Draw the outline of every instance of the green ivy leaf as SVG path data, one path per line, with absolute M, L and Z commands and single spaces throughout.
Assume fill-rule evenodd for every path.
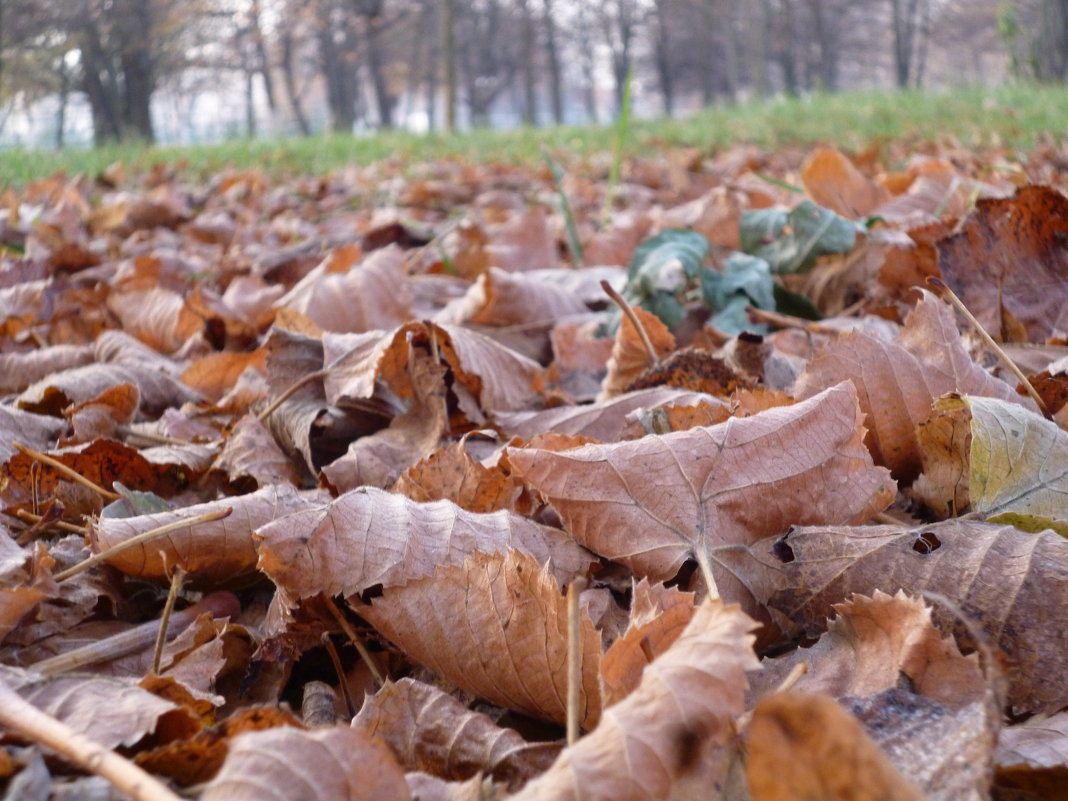
M 804 201 L 788 213 L 778 209 L 767 209 L 743 213 L 739 227 L 742 249 L 767 261 L 775 274 L 787 274 L 807 271 L 814 265 L 817 257 L 824 255 L 849 252 L 854 246 L 858 231 L 864 231 L 857 224 L 809 201 Z
M 677 298 L 701 272 L 703 261 L 709 251 L 709 241 L 696 231 L 669 229 L 645 241 L 635 249 L 628 270 L 628 281 L 622 294 L 626 300 L 655 314 L 669 327 L 677 326 L 685 316 L 685 311 Z
M 764 259 L 735 251 L 724 263 L 723 271 L 703 270 L 701 277 L 701 289 L 706 302 L 715 314 L 710 322 L 718 329 L 726 333 L 735 334 L 743 330 L 757 331 L 756 327 L 748 321 L 745 310 L 748 305 L 771 310 L 775 309 L 775 286 L 769 265 Z

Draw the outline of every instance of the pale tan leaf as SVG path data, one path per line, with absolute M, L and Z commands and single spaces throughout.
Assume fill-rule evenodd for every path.
M 742 711 L 746 671 L 759 667 L 752 649 L 754 622 L 735 607 L 711 600 L 702 605 L 674 644 L 645 669 L 640 685 L 624 701 L 604 710 L 599 727 L 563 752 L 551 768 L 513 797 L 518 801 L 551 800 L 600 801 L 660 801 L 667 798 L 710 797 L 711 789 L 721 785 L 730 759 L 737 754 L 732 743 L 734 720 Z
M 527 440 L 540 433 L 551 431 L 564 434 L 585 436 L 603 442 L 616 442 L 625 428 L 627 415 L 639 408 L 651 409 L 668 405 L 694 405 L 704 402 L 714 405 L 725 405 L 722 400 L 703 393 L 662 386 L 625 393 L 606 401 L 580 406 L 562 406 L 534 412 L 495 413 L 494 419 L 505 434 Z
M 140 392 L 134 384 L 123 383 L 108 388 L 95 398 L 67 409 L 65 413 L 69 420 L 73 433 L 71 437 L 61 443 L 65 445 L 87 442 L 97 438 L 111 436 L 120 424 L 124 425 L 131 422 L 140 404 Z
M 541 377 L 543 369 L 539 364 L 477 332 L 455 326 L 433 325 L 430 334 L 436 337 L 442 354 L 455 374 L 454 393 L 464 388 L 478 401 L 478 408 L 465 407 L 464 398 L 460 398 L 460 407 L 470 419 L 479 420 L 479 408 L 484 412 L 513 411 L 528 408 L 536 403 L 539 397 L 535 389 L 537 379 Z
M 291 486 L 279 484 L 267 487 L 254 493 L 191 506 L 170 512 L 125 518 L 101 518 L 93 524 L 96 551 L 100 552 L 155 528 L 205 513 L 233 508 L 233 513 L 225 518 L 176 530 L 142 545 L 134 546 L 109 558 L 108 563 L 124 573 L 142 578 L 166 578 L 175 567 L 181 567 L 200 579 L 221 581 L 249 572 L 255 567 L 257 555 L 251 532 L 280 516 L 314 505 L 312 501 Z
M 5 461 L 18 452 L 14 446 L 15 441 L 43 452 L 50 450 L 60 435 L 64 432 L 66 425 L 64 421 L 55 417 L 36 414 L 19 409 L 7 404 L 0 404 L 0 461 Z
M 419 801 L 485 801 L 484 780 L 479 775 L 462 782 L 450 782 L 420 771 L 406 773 L 409 788 L 413 797 Z
M 245 415 L 237 422 L 214 462 L 214 468 L 225 472 L 230 482 L 234 484 L 252 479 L 260 489 L 273 484 L 299 485 L 299 474 L 294 464 L 281 450 L 273 438 L 256 415 L 250 413 Z
M 1024 722 L 1001 729 L 998 739 L 996 758 L 999 768 L 1015 766 L 1026 766 L 1034 768 L 1057 768 L 1068 769 L 1068 712 L 1061 712 L 1050 716 L 1035 716 Z
M 746 772 L 753 801 L 793 801 L 797 799 L 819 799 L 823 801 L 923 801 L 919 790 L 899 773 L 867 735 L 858 721 L 834 701 L 827 696 L 781 693 L 767 697 L 756 705 L 748 732 Z
M 508 222 L 496 227 L 491 231 L 489 241 L 485 248 L 488 258 L 487 266 L 495 266 L 509 272 L 518 272 L 554 269 L 560 265 L 555 239 L 548 225 L 548 216 L 544 208 L 537 206 L 529 206 L 522 212 L 513 216 Z
M 458 565 L 474 551 L 495 552 L 517 549 L 534 557 L 540 565 L 549 562 L 552 574 L 562 583 L 585 571 L 591 557 L 563 532 L 503 511 L 486 514 L 467 513 L 451 502 L 416 503 L 402 496 L 371 488 L 361 488 L 345 493 L 332 502 L 303 510 L 261 527 L 256 534 L 261 569 L 294 600 L 323 593 L 349 596 L 380 583 L 387 588 L 430 574 L 439 565 Z
M 372 397 L 382 383 L 400 398 L 411 397 L 412 389 L 406 381 L 406 368 L 410 359 L 411 346 L 414 340 L 427 338 L 426 327 L 418 323 L 408 323 L 390 332 L 374 331 L 357 334 L 325 333 L 322 338 L 324 367 L 330 368 L 324 379 L 325 396 L 331 403 L 344 405 Z
M 598 400 L 603 400 L 620 395 L 650 366 L 650 358 L 639 335 L 628 315 L 623 315 L 616 334 L 611 355 L 607 364 L 607 371 Z M 661 358 L 675 349 L 675 338 L 665 324 L 656 315 L 636 306 L 633 310 L 653 346 L 656 358 Z
M 93 361 L 94 350 L 92 345 L 73 345 L 61 344 L 24 352 L 14 352 L 0 353 L 0 393 L 5 394 L 20 392 L 36 382 L 58 372 L 87 364 Z
M 174 704 L 139 688 L 134 680 L 78 676 L 42 676 L 12 667 L 0 666 L 0 679 L 31 704 L 107 748 L 133 744 L 154 730 L 161 716 L 176 709 Z
M 884 469 L 874 467 L 861 439 L 863 434 L 855 392 L 850 384 L 843 384 L 797 405 L 774 408 L 745 419 L 733 418 L 722 424 L 606 445 L 590 445 L 560 453 L 509 448 L 509 461 L 520 476 L 547 497 L 577 541 L 596 552 L 631 567 L 638 575 L 667 581 L 700 549 L 711 554 L 718 546 L 751 543 L 761 536 L 817 520 L 865 521 L 893 500 L 893 483 Z
M 603 704 L 606 708 L 622 700 L 639 685 L 643 671 L 651 660 L 668 649 L 689 623 L 695 612 L 694 595 L 659 585 L 651 585 L 645 578 L 635 584 L 629 626 L 622 636 L 611 645 L 602 659 L 601 670 Z
M 325 331 L 363 332 L 375 329 L 389 329 L 408 320 L 411 293 L 404 267 L 404 252 L 394 245 L 373 252 L 343 272 L 331 272 L 331 256 L 327 258 L 275 303 L 276 308 L 286 308 L 303 313 Z
M 934 399 L 951 392 L 995 397 L 1033 409 L 1033 402 L 1017 395 L 1012 387 L 988 374 L 968 356 L 962 343 L 950 308 L 926 292 L 924 297 L 909 316 L 896 342 L 882 341 L 863 333 L 846 334 L 837 338 L 812 361 L 798 380 L 793 393 L 800 398 L 808 397 L 843 380 L 852 380 L 856 386 L 868 429 L 866 442 L 876 462 L 890 468 L 897 479 L 910 482 L 919 473 L 921 456 L 914 428 L 927 418 Z
M 311 429 L 326 411 L 327 405 L 322 380 L 312 380 L 302 385 L 277 407 L 266 421 L 268 430 L 285 453 L 302 457 L 304 465 L 311 474 L 316 474 L 316 466 L 311 444 Z M 288 331 L 274 326 L 269 333 L 266 344 L 268 384 L 272 398 L 280 397 L 298 383 L 322 369 L 323 344 L 317 339 Z
M 203 320 L 190 309 L 181 295 L 170 290 L 159 287 L 139 292 L 113 292 L 108 299 L 108 308 L 119 318 L 122 329 L 161 353 L 173 353 L 185 344 L 187 340 L 203 329 Z
M 1068 541 L 1053 532 L 1025 533 L 1007 525 L 952 520 L 912 529 L 884 526 L 794 529 L 785 537 L 765 539 L 750 548 L 750 554 L 722 553 L 719 559 L 741 578 L 758 599 L 773 611 L 776 622 L 812 636 L 824 630 L 835 605 L 855 593 L 869 595 L 878 589 L 891 594 L 900 590 L 914 596 L 930 590 L 944 596 L 969 614 L 1008 660 L 1008 701 L 1017 712 L 1057 711 L 1068 702 L 1068 686 L 1059 678 L 1068 668 L 1068 628 L 1065 624 L 1068 601 L 1068 586 L 1062 579 L 1068 569 Z M 970 644 L 971 636 L 953 613 L 936 604 L 932 615 L 938 626 Z
M 806 664 L 809 670 L 793 686 L 798 692 L 825 694 L 837 699 L 847 696 L 869 696 L 897 686 L 902 675 L 908 677 L 914 692 L 946 705 L 955 710 L 984 699 L 988 688 L 976 655 L 962 656 L 954 641 L 934 627 L 930 610 L 922 601 L 899 592 L 892 597 L 877 589 L 871 598 L 856 594 L 848 601 L 833 607 L 837 613 L 816 645 L 763 663 L 764 669 L 752 682 L 754 695 L 760 696 L 775 689 L 797 664 Z
M 243 733 L 231 739 L 228 756 L 217 776 L 209 783 L 200 797 L 204 801 L 387 801 L 407 801 L 410 797 L 404 774 L 385 745 L 370 738 L 360 730 L 345 726 L 306 731 L 287 726 Z
M 362 486 L 391 487 L 403 471 L 434 451 L 449 428 L 446 403 L 445 368 L 420 351 L 412 351 L 408 368 L 408 376 L 414 395 L 407 410 L 393 420 L 388 428 L 352 441 L 344 455 L 322 469 L 322 474 L 338 492 L 343 492 Z
M 531 556 L 510 549 L 505 556 L 476 552 L 459 565 L 440 566 L 431 576 L 385 590 L 370 607 L 360 606 L 358 612 L 410 657 L 466 691 L 499 705 L 562 724 L 567 720 L 567 603 L 555 579 Z M 598 678 L 601 653 L 600 638 L 587 614 L 581 614 L 582 667 L 579 718 L 585 729 L 595 728 L 601 712 Z
M 529 273 L 511 273 L 496 267 L 490 267 L 488 271 L 479 276 L 463 296 L 450 302 L 434 319 L 440 324 L 506 326 L 536 323 L 548 326 L 561 317 L 585 313 L 588 309 L 583 301 L 565 289 L 552 283 L 538 280 Z
M 404 769 L 425 771 L 446 780 L 464 780 L 483 773 L 514 790 L 551 765 L 561 747 L 553 743 L 529 743 L 513 730 L 500 727 L 485 715 L 471 711 L 453 697 L 433 686 L 407 678 L 388 684 L 364 702 L 352 725 L 387 744 Z

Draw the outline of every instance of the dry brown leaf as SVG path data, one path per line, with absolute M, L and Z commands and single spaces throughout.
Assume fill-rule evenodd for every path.
M 496 266 L 508 272 L 518 272 L 554 269 L 560 265 L 555 239 L 549 227 L 547 214 L 544 208 L 530 205 L 526 210 L 514 216 L 507 222 L 491 230 L 489 241 L 485 248 L 488 257 L 487 266 Z
M 65 422 L 52 416 L 40 415 L 18 409 L 6 404 L 0 404 L 0 460 L 5 462 L 18 452 L 14 446 L 15 441 L 40 451 L 49 451 L 66 427 Z
M 855 716 L 894 766 L 920 788 L 926 801 L 988 801 L 993 763 L 993 749 L 1002 713 L 991 700 L 977 701 L 958 709 L 900 688 L 892 688 L 871 696 L 843 698 L 840 703 Z
M 362 486 L 391 487 L 402 472 L 434 451 L 449 429 L 446 403 L 445 368 L 421 351 L 412 351 L 408 368 L 409 379 L 414 395 L 407 410 L 393 419 L 389 427 L 352 442 L 343 456 L 322 468 L 322 474 L 335 490 L 342 492 Z
M 94 350 L 91 345 L 72 345 L 65 344 L 51 346 L 25 352 L 12 352 L 0 353 L 0 393 L 7 394 L 20 392 L 35 383 L 55 373 L 85 365 L 93 361 Z
M 407 470 L 398 480 L 392 490 L 420 503 L 446 499 L 471 512 L 484 513 L 513 508 L 523 486 L 499 465 L 487 469 L 468 454 L 462 441 L 437 451 Z
M 838 151 L 830 148 L 817 148 L 808 158 L 802 168 L 800 177 L 807 194 L 817 205 L 827 208 L 848 219 L 856 219 L 871 215 L 874 210 L 889 199 L 889 193 L 860 172 L 848 158 Z
M 1023 801 L 1065 801 L 1068 797 L 1068 713 L 1063 712 L 1052 716 L 1036 716 L 1022 723 L 1004 728 L 1000 732 L 996 756 L 995 797 Z
M 722 786 L 729 760 L 737 754 L 732 743 L 734 719 L 742 712 L 746 671 L 759 667 L 752 650 L 754 622 L 735 607 L 711 600 L 702 605 L 674 644 L 646 668 L 639 686 L 625 700 L 605 710 L 598 728 L 564 751 L 551 768 L 513 797 L 517 801 L 581 799 L 587 801 L 656 801 L 667 798 L 712 797 L 713 788 Z
M 866 442 L 876 462 L 889 467 L 896 478 L 908 482 L 915 478 L 921 468 L 921 454 L 915 431 L 917 425 L 927 419 L 933 400 L 946 393 L 956 392 L 1000 398 L 1034 409 L 1033 402 L 1016 394 L 1013 387 L 991 376 L 969 357 L 962 343 L 950 308 L 927 292 L 909 317 L 896 342 L 887 342 L 860 332 L 838 337 L 812 361 L 798 380 L 793 393 L 802 399 L 844 380 L 852 380 L 856 387 L 868 428 Z
M 404 252 L 393 245 L 373 252 L 344 271 L 338 271 L 331 255 L 274 304 L 276 308 L 283 308 L 301 312 L 324 330 L 339 332 L 361 332 L 377 329 L 389 329 L 408 320 L 411 294 L 404 267 Z
M 454 381 L 452 389 L 458 396 L 460 409 L 473 421 L 481 422 L 483 412 L 514 411 L 531 407 L 539 400 L 535 388 L 543 373 L 543 368 L 537 363 L 477 332 L 454 326 L 429 326 L 431 336 L 435 337 L 442 355 L 453 371 Z
M 421 801 L 484 801 L 484 795 L 487 791 L 482 777 L 476 776 L 462 782 L 449 782 L 423 772 L 416 771 L 407 773 L 406 777 L 412 797 Z
M 778 686 L 797 664 L 806 664 L 809 670 L 793 686 L 799 692 L 825 694 L 837 699 L 847 696 L 869 696 L 897 686 L 902 675 L 907 677 L 914 692 L 944 704 L 955 710 L 983 700 L 987 692 L 987 685 L 975 654 L 963 657 L 954 641 L 933 626 L 930 609 L 920 600 L 906 597 L 900 590 L 894 597 L 876 589 L 871 598 L 859 594 L 834 607 L 837 614 L 815 645 L 763 663 L 764 669 L 752 682 L 754 695 L 760 696 Z
M 797 405 L 771 409 L 749 418 L 729 420 L 723 424 L 605 445 L 590 445 L 560 453 L 509 448 L 509 460 L 518 475 L 547 497 L 577 541 L 599 554 L 627 565 L 640 575 L 656 580 L 672 579 L 684 561 L 702 550 L 713 558 L 718 546 L 751 543 L 761 536 L 817 519 L 865 521 L 892 501 L 893 483 L 885 469 L 874 467 L 862 443 L 863 429 L 853 387 L 845 383 Z M 724 596 L 736 600 L 738 591 Z
M 483 773 L 515 790 L 531 778 L 545 770 L 555 758 L 561 746 L 554 743 L 529 743 L 513 730 L 500 727 L 485 715 L 471 711 L 453 697 L 433 686 L 407 678 L 388 684 L 364 702 L 352 725 L 387 744 L 403 769 L 425 771 L 446 780 L 464 780 Z
M 250 479 L 260 488 L 275 484 L 299 485 L 299 475 L 293 462 L 286 457 L 257 416 L 253 414 L 246 414 L 238 420 L 214 462 L 213 467 L 226 473 L 231 485 L 240 484 Z
M 111 294 L 108 299 L 108 307 L 119 319 L 122 329 L 161 353 L 173 353 L 183 346 L 187 341 L 203 329 L 204 321 L 189 308 L 184 298 L 175 292 L 159 287 L 141 292 L 121 292 Z
M 607 371 L 598 400 L 603 400 L 620 395 L 643 373 L 650 367 L 650 358 L 638 333 L 627 314 L 623 316 L 616 334 L 611 355 L 607 364 Z M 665 324 L 656 315 L 636 306 L 633 311 L 652 344 L 657 359 L 662 358 L 675 349 L 675 338 Z
M 286 514 L 315 505 L 313 501 L 288 485 L 280 484 L 270 486 L 250 494 L 186 507 L 171 512 L 124 518 L 101 518 L 93 524 L 96 551 L 100 552 L 152 529 L 198 515 L 233 508 L 233 513 L 225 518 L 176 530 L 146 544 L 132 547 L 109 558 L 108 563 L 125 574 L 147 579 L 168 577 L 175 567 L 181 567 L 201 581 L 224 581 L 248 572 L 256 565 L 257 553 L 251 534 L 259 527 Z
M 547 281 L 538 280 L 529 273 L 511 273 L 496 267 L 491 267 L 479 277 L 463 296 L 452 301 L 435 317 L 435 321 L 442 324 L 504 326 L 530 324 L 552 325 L 558 318 L 587 312 L 586 303 L 565 289 Z
M 259 528 L 256 535 L 260 559 L 259 566 L 293 601 L 322 593 L 350 596 L 376 585 L 395 586 L 432 573 L 437 566 L 459 564 L 474 551 L 501 552 L 514 548 L 531 555 L 540 564 L 549 563 L 552 574 L 563 583 L 584 572 L 592 559 L 564 533 L 504 511 L 474 515 L 445 500 L 424 504 L 372 488 L 361 488 L 346 493 L 330 503 L 309 508 Z
M 233 388 L 239 376 L 248 369 L 254 369 L 266 375 L 266 351 L 260 348 L 244 353 L 226 352 L 214 353 L 194 361 L 181 375 L 182 382 L 191 387 L 210 401 L 217 401 Z
M 112 436 L 118 426 L 130 423 L 140 404 L 140 393 L 135 385 L 123 383 L 108 388 L 95 398 L 65 410 L 73 432 L 71 437 L 63 441 L 64 445 L 88 442 L 99 437 Z
M 555 579 L 531 556 L 511 549 L 504 555 L 475 552 L 460 565 L 441 566 L 431 576 L 388 589 L 368 607 L 359 606 L 359 613 L 413 659 L 462 689 L 496 704 L 560 724 L 567 720 L 567 603 Z M 583 728 L 594 729 L 601 715 L 601 705 L 598 679 L 601 654 L 600 638 L 587 614 L 581 613 L 582 675 L 578 717 Z
M 671 405 L 694 405 L 707 402 L 712 405 L 725 405 L 722 400 L 703 393 L 667 387 L 656 387 L 648 389 L 629 392 L 606 401 L 580 406 L 563 406 L 541 411 L 506 413 L 497 413 L 493 416 L 498 427 L 509 437 L 514 436 L 527 440 L 546 431 L 583 436 L 603 442 L 614 442 L 619 440 L 626 424 L 626 416 L 638 409 L 650 409 Z
M 1068 332 L 1068 257 L 1062 243 L 1068 230 L 1068 197 L 1049 187 L 1029 185 L 1021 187 L 1013 198 L 978 200 L 960 232 L 938 242 L 939 264 L 946 281 L 990 334 L 998 340 L 1020 341 L 1013 333 L 1018 325 L 1024 326 L 1027 341 L 1042 343 L 1056 332 Z
M 1068 687 L 1060 680 L 1068 651 L 1068 628 L 1064 624 L 1068 590 L 1062 578 L 1068 567 L 1068 542 L 1052 532 L 1026 533 L 1009 526 L 953 520 L 913 529 L 886 526 L 794 529 L 784 537 L 767 539 L 751 547 L 749 556 L 735 552 L 721 554 L 721 559 L 772 612 L 777 623 L 814 636 L 823 630 L 834 606 L 854 593 L 871 595 L 877 588 L 890 594 L 899 590 L 914 596 L 926 591 L 937 592 L 968 613 L 1007 659 L 1008 703 L 1018 712 L 1057 711 L 1068 702 Z M 945 631 L 952 631 L 967 644 L 972 637 L 954 614 L 939 605 L 934 607 L 933 619 Z
M 643 579 L 634 586 L 629 624 L 626 631 L 606 652 L 601 663 L 602 697 L 606 708 L 622 700 L 639 685 L 645 667 L 654 658 L 668 649 L 689 623 L 695 612 L 694 595 L 660 585 L 651 585 Z
M 25 700 L 106 748 L 113 748 L 120 745 L 132 745 L 154 730 L 162 715 L 175 712 L 175 705 L 139 688 L 134 680 L 79 676 L 53 676 L 45 677 L 9 666 L 0 666 L 0 679 Z
M 746 772 L 753 801 L 793 801 L 797 799 L 819 799 L 823 801 L 921 801 L 924 797 L 917 787 L 903 777 L 867 735 L 858 720 L 827 696 L 781 693 L 766 697 L 754 709 L 747 737 Z
M 407 801 L 410 797 L 404 774 L 385 745 L 370 738 L 360 730 L 345 726 L 306 731 L 285 726 L 262 731 L 247 732 L 234 737 L 230 744 L 229 753 L 218 775 L 209 783 L 200 797 L 201 801 L 337 801 L 359 799 L 363 801 Z

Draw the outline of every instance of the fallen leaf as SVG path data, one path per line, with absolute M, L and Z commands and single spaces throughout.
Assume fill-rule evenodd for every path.
M 607 364 L 607 371 L 598 400 L 603 400 L 620 395 L 629 388 L 630 384 L 651 366 L 651 356 L 646 350 L 642 339 L 628 315 L 623 315 L 615 337 L 611 355 Z M 656 359 L 662 358 L 675 349 L 675 338 L 667 327 L 657 316 L 639 307 L 634 307 L 633 311 L 651 343 Z
M 845 383 L 797 405 L 774 408 L 748 418 L 620 443 L 586 446 L 562 452 L 510 448 L 508 458 L 517 473 L 548 499 L 576 540 L 595 552 L 627 565 L 639 575 L 654 580 L 672 579 L 685 560 L 702 550 L 712 558 L 719 546 L 745 544 L 803 521 L 828 520 L 865 521 L 892 500 L 892 482 L 884 469 L 874 467 L 861 441 L 863 433 L 854 390 Z M 835 475 L 833 483 L 820 477 Z
M 887 342 L 861 332 L 839 336 L 812 360 L 795 385 L 794 394 L 799 398 L 809 397 L 843 380 L 851 380 L 856 387 L 868 429 L 866 441 L 876 463 L 889 467 L 896 478 L 910 483 L 921 470 L 921 453 L 914 428 L 928 417 L 932 401 L 945 393 L 956 392 L 995 397 L 1032 408 L 1034 403 L 1017 395 L 1011 386 L 989 375 L 970 358 L 964 348 L 950 308 L 927 292 L 910 315 L 895 342 Z
M 1019 188 L 1014 197 L 1001 199 L 979 199 L 960 232 L 938 242 L 939 264 L 945 280 L 994 339 L 1012 340 L 1013 320 L 1026 329 L 1026 340 L 1042 343 L 1055 332 L 1068 330 L 1068 258 L 1062 242 L 1068 230 L 1068 201 L 1063 194 L 1049 187 L 1030 185 Z
M 563 725 L 567 720 L 568 650 L 567 602 L 554 578 L 530 556 L 510 549 L 504 556 L 476 552 L 461 563 L 440 567 L 430 576 L 384 590 L 371 606 L 357 607 L 360 614 L 413 659 L 464 690 L 499 705 Z M 586 614 L 580 614 L 582 676 L 578 718 L 585 729 L 595 728 L 602 712 L 598 679 L 601 653 L 600 638 Z
M 851 161 L 838 151 L 828 148 L 817 148 L 808 158 L 802 168 L 800 178 L 809 197 L 818 205 L 829 209 L 844 217 L 855 219 L 871 215 L 874 210 L 889 199 L 889 193 L 858 170 Z
M 554 743 L 529 743 L 513 730 L 500 727 L 485 715 L 471 711 L 454 698 L 433 686 L 407 678 L 389 683 L 364 702 L 352 725 L 388 745 L 399 763 L 407 770 L 421 770 L 447 780 L 465 780 L 484 773 L 515 791 L 531 778 L 539 774 L 552 763 L 561 747 Z
M 425 502 L 446 499 L 471 512 L 486 513 L 513 508 L 522 488 L 522 484 L 499 465 L 487 469 L 468 454 L 462 441 L 438 450 L 404 472 L 391 490 L 418 502 Z
M 702 605 L 674 644 L 646 668 L 639 686 L 625 700 L 604 710 L 599 727 L 563 751 L 553 766 L 513 797 L 518 801 L 533 799 L 582 799 L 586 801 L 650 801 L 668 798 L 709 797 L 710 789 L 722 786 L 729 761 L 737 755 L 732 724 L 742 710 L 746 671 L 759 667 L 752 650 L 754 622 L 735 607 L 709 600 Z
M 939 593 L 967 613 L 1009 662 L 1007 703 L 1018 712 L 1057 711 L 1068 702 L 1068 690 L 1058 678 L 1064 668 L 1068 630 L 1063 624 L 1067 588 L 1061 578 L 1068 567 L 1068 542 L 1054 532 L 1025 533 L 1007 525 L 951 520 L 915 529 L 886 526 L 826 528 L 814 527 L 796 528 L 784 537 L 766 539 L 751 547 L 749 556 L 727 551 L 719 557 L 771 611 L 778 626 L 811 636 L 823 632 L 834 605 L 855 594 L 871 595 L 877 588 L 890 594 L 900 590 L 913 597 L 927 591 Z M 933 614 L 936 624 L 970 645 L 972 636 L 952 612 L 936 604 Z
M 266 730 L 243 733 L 233 738 L 227 758 L 218 774 L 205 788 L 200 797 L 202 801 L 290 801 L 297 798 L 307 801 L 333 801 L 359 798 L 368 801 L 407 801 L 410 797 L 404 775 L 385 745 L 370 738 L 360 730 L 345 726 L 308 731 L 285 726 Z
M 530 554 L 540 564 L 549 563 L 552 574 L 562 583 L 583 572 L 592 559 L 563 532 L 504 511 L 474 515 L 447 501 L 420 504 L 398 495 L 368 487 L 347 492 L 328 504 L 313 506 L 260 527 L 255 534 L 260 557 L 259 568 L 294 600 L 319 594 L 352 596 L 378 584 L 391 588 L 432 573 L 437 566 L 461 564 L 468 555 L 476 551 L 491 553 L 515 549 Z
M 818 798 L 822 801 L 880 801 L 884 799 L 919 801 L 924 797 L 919 789 L 898 772 L 866 734 L 858 721 L 828 696 L 780 693 L 761 700 L 754 709 L 747 737 L 746 773 L 753 801 L 790 801 L 802 798 Z

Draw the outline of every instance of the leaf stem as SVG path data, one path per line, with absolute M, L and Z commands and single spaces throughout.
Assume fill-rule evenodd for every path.
M 659 358 L 645 328 L 641 323 L 633 309 L 626 301 L 611 285 L 607 280 L 603 280 L 599 283 L 602 289 L 627 317 L 635 329 L 646 352 L 650 367 L 655 367 L 659 362 Z
M 162 613 L 153 654 L 152 673 L 159 676 L 162 658 L 162 652 L 167 639 L 168 628 L 178 592 L 186 576 L 186 571 L 177 566 L 173 573 L 169 592 Z
M 949 301 L 965 318 L 983 341 L 995 354 L 1004 365 L 1018 380 L 1046 419 L 1054 420 L 1046 405 L 1027 377 L 984 328 L 974 316 L 963 302 L 943 280 L 935 276 L 929 276 L 926 281 L 936 292 L 939 296 Z
M 323 599 L 326 606 L 337 622 L 366 665 L 379 686 L 386 685 L 387 679 L 356 632 L 332 598 L 324 595 Z

